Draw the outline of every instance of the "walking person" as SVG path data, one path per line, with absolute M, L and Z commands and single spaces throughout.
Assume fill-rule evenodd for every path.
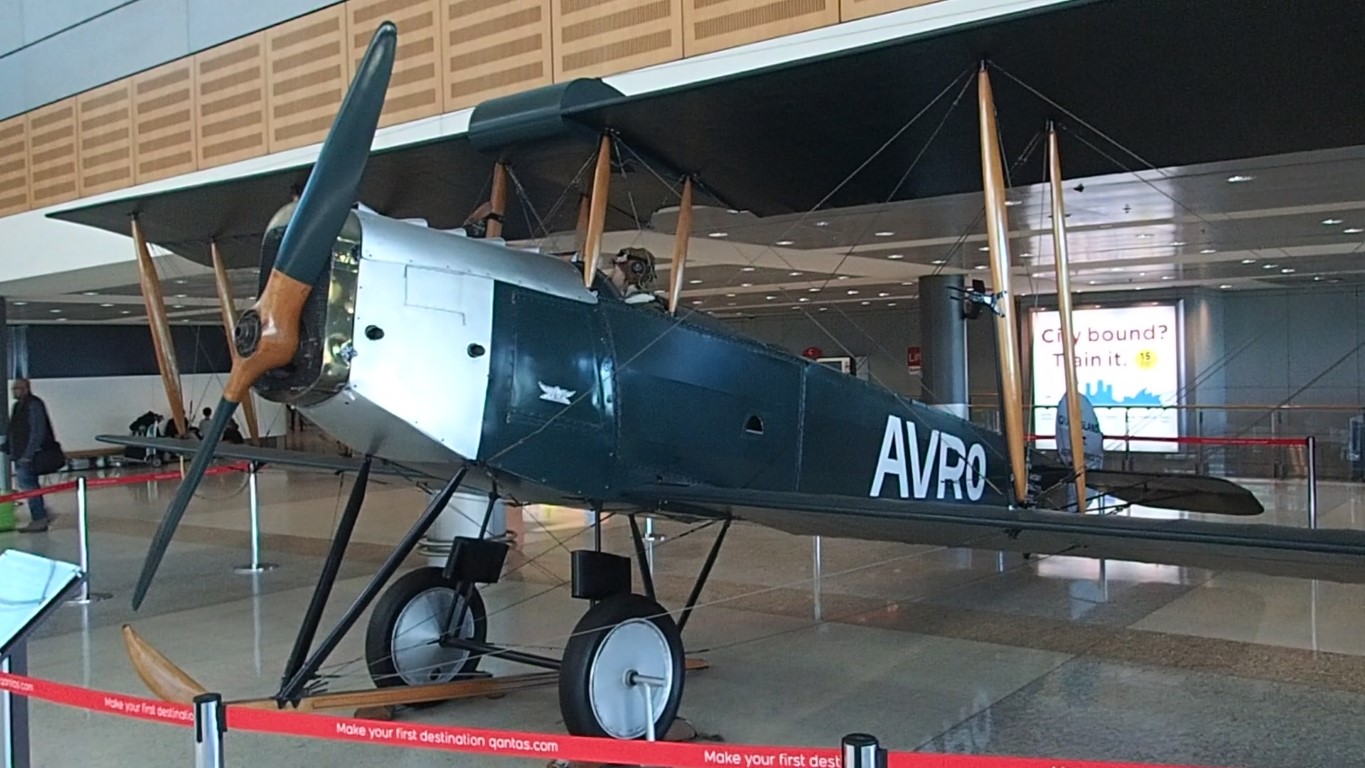
M 10 418 L 7 436 L 7 451 L 15 463 L 18 488 L 22 491 L 39 489 L 43 467 L 34 465 L 41 451 L 52 448 L 56 443 L 45 403 L 32 393 L 30 383 L 26 378 L 20 378 L 13 381 L 12 392 L 15 401 Z M 35 533 L 47 531 L 51 522 L 41 495 L 27 499 L 31 520 L 29 524 L 18 529 L 22 533 Z

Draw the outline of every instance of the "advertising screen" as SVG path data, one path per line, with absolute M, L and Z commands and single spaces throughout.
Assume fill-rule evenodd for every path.
M 1174 437 L 1179 435 L 1179 410 L 1165 406 L 1179 406 L 1183 340 L 1176 303 L 1139 306 L 1079 309 L 1073 312 L 1077 380 L 1080 391 L 1093 405 L 1105 437 L 1131 436 L 1147 438 Z M 1038 310 L 1032 313 L 1033 433 L 1050 436 L 1055 429 L 1056 409 L 1066 391 L 1059 312 Z M 1105 439 L 1106 450 L 1172 451 L 1176 445 L 1162 441 Z M 1039 448 L 1054 448 L 1053 440 L 1038 443 Z

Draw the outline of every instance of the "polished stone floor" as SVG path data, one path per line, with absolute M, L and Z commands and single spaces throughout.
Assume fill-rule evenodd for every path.
M 1365 765 L 1365 587 L 1063 557 L 1024 560 L 1012 554 L 822 539 L 817 580 L 814 540 L 736 524 L 685 639 L 712 667 L 689 677 L 682 712 L 704 737 L 738 743 L 834 745 L 845 732 L 871 731 L 893 749 L 1142 761 L 1247 768 L 1338 768 Z M 267 471 L 261 475 L 263 557 L 281 567 L 252 577 L 232 571 L 249 558 L 247 499 L 239 480 L 220 480 L 193 505 L 145 606 L 135 614 L 128 603 L 146 543 L 175 486 L 141 484 L 91 492 L 92 587 L 114 597 L 87 607 L 65 607 L 32 645 L 31 672 L 40 677 L 147 696 L 124 655 L 119 628 L 126 621 L 201 682 L 231 699 L 272 694 L 350 483 L 324 474 Z M 486 590 L 491 638 L 532 650 L 559 649 L 584 607 L 569 597 L 567 548 L 591 544 L 585 513 L 561 509 L 528 509 L 511 577 Z M 185 765 L 191 760 L 191 736 L 184 730 L 35 703 L 32 710 L 35 766 Z M 229 733 L 229 765 L 443 766 L 539 763 Z M 373 487 L 327 618 L 338 616 L 419 511 L 424 495 L 402 484 Z M 551 688 L 398 713 L 403 720 L 562 732 L 555 689 Z M 713 530 L 687 535 L 681 523 L 659 523 L 654 569 L 665 604 L 680 605 L 709 547 Z M 22 548 L 73 561 L 77 556 L 73 498 L 56 498 L 57 523 L 46 535 L 0 534 L 0 549 Z M 1327 484 L 1320 489 L 1319 525 L 1365 528 L 1365 485 Z M 1306 495 L 1301 485 L 1256 485 L 1278 523 L 1306 524 Z M 359 666 L 364 625 L 351 632 L 333 658 L 334 687 L 368 685 Z M 609 551 L 630 552 L 625 523 L 612 522 L 603 533 Z M 490 661 L 494 672 L 515 668 Z

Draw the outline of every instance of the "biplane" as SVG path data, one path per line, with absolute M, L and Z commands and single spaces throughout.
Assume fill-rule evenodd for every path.
M 223 189 L 175 191 L 63 211 L 57 217 L 123 232 L 132 218 L 140 251 L 149 239 L 192 258 L 242 263 L 259 244 L 259 300 L 232 322 L 233 369 L 203 442 L 117 437 L 102 440 L 194 456 L 155 536 L 133 599 L 140 606 L 209 462 L 226 458 L 358 474 L 276 693 L 263 706 L 301 706 L 315 699 L 319 668 L 369 608 L 366 660 L 375 683 L 395 701 L 442 700 L 489 690 L 471 678 L 485 655 L 548 670 L 523 682 L 555 683 L 568 732 L 633 740 L 666 732 L 677 716 L 688 668 L 682 636 L 733 520 L 800 534 L 1161 563 L 1365 582 L 1365 534 L 1217 521 L 1089 514 L 1056 500 L 1056 489 L 1080 482 L 1082 494 L 1106 494 L 1126 502 L 1212 515 L 1255 516 L 1264 508 L 1247 489 L 1215 477 L 1125 472 L 1066 463 L 1025 447 L 1013 322 L 1004 185 L 987 67 L 976 72 L 992 284 L 964 298 L 995 323 L 1002 371 L 1003 434 L 754 339 L 679 301 L 694 199 L 742 209 L 743 201 L 709 189 L 702 176 L 620 147 L 620 130 L 581 117 L 621 96 L 598 80 L 576 80 L 485 103 L 475 110 L 466 141 L 493 165 L 488 206 L 472 220 L 449 227 L 373 211 L 363 205 L 366 162 L 402 163 L 370 151 L 394 58 L 397 29 L 387 22 L 377 30 L 300 194 L 252 229 L 185 234 L 182 221 Z M 572 595 L 589 603 L 559 659 L 520 651 L 489 641 L 480 586 L 498 582 L 510 545 L 486 532 L 497 500 L 574 506 L 594 512 L 600 534 L 593 547 L 572 552 Z M 602 232 L 628 211 L 610 195 L 616 174 L 642 176 L 644 165 L 665 169 L 682 193 L 668 290 L 634 302 L 601 259 Z M 372 474 L 382 472 L 440 483 L 423 512 L 320 643 L 314 641 Z M 719 531 L 684 606 L 671 612 L 656 600 L 637 516 L 715 521 Z M 547 254 L 518 244 L 506 205 L 507 188 L 547 187 L 544 171 L 586 150 L 596 154 L 580 206 L 562 206 L 536 225 L 581 233 L 572 253 Z M 251 392 L 290 405 L 363 458 L 353 460 L 219 442 L 227 423 Z M 444 566 L 397 572 L 458 489 L 488 496 L 482 534 L 457 538 Z M 199 686 L 130 631 L 129 648 L 145 680 L 162 696 L 179 696 Z M 634 557 L 602 551 L 599 525 L 608 514 L 630 519 Z M 259 206 L 274 178 L 226 181 L 248 206 Z M 405 647 L 398 638 L 415 625 L 432 627 L 421 647 Z M 435 183 L 419 160 L 407 160 L 416 183 Z

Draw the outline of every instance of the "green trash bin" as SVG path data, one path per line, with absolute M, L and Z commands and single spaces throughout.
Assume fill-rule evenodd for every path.
M 0 503 L 0 532 L 10 531 L 16 528 L 15 508 L 16 503 L 12 501 L 4 501 Z M 9 489 L 0 488 L 0 496 L 12 493 Z

